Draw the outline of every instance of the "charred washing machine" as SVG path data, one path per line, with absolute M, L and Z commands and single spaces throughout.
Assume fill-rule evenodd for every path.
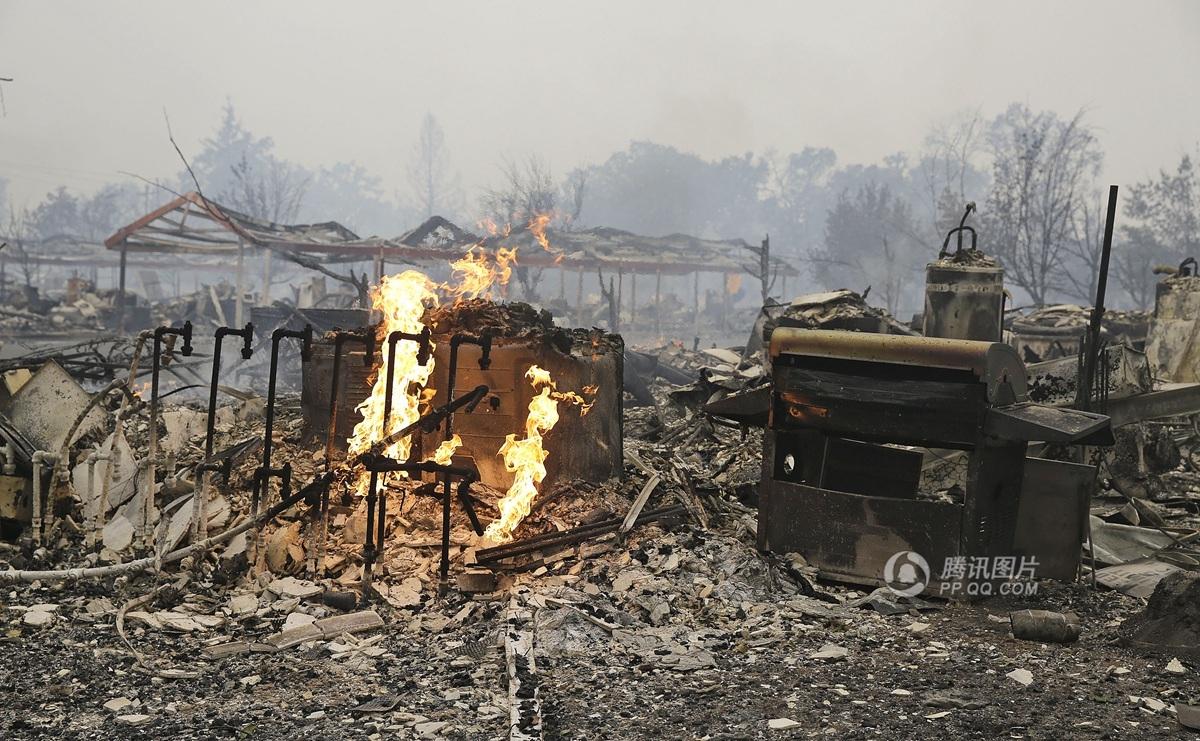
M 940 565 L 951 557 L 1036 555 L 1042 577 L 1070 580 L 1076 577 L 1094 467 L 1025 457 L 1029 441 L 1098 445 L 1112 444 L 1109 419 L 1102 415 L 1029 403 L 1025 367 L 1012 347 L 996 342 L 780 328 L 771 336 L 770 351 L 774 382 L 764 448 L 757 535 L 759 548 L 777 553 L 798 552 L 828 578 L 864 584 L 882 584 L 885 564 L 894 554 L 911 550 L 931 564 L 935 583 Z M 929 498 L 919 491 L 923 457 L 919 447 L 968 451 L 965 482 L 958 497 Z

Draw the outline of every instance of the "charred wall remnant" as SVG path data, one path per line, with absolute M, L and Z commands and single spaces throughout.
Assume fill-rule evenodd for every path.
M 1146 349 L 1151 364 L 1161 379 L 1173 382 L 1200 382 L 1200 287 L 1200 276 L 1196 276 L 1195 259 L 1183 263 L 1175 274 L 1157 283 L 1154 315 Z

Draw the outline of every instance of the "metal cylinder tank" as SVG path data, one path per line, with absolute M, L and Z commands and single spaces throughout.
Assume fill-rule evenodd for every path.
M 938 260 L 926 266 L 926 286 L 922 327 L 924 336 L 944 338 L 995 342 L 1002 340 L 1002 323 L 1004 307 L 1003 269 L 992 258 L 976 250 L 976 236 L 973 228 L 960 226 L 948 233 Z M 950 236 L 956 233 L 969 232 L 971 236 L 971 248 L 963 250 L 960 239 L 957 251 L 950 255 L 948 251 Z

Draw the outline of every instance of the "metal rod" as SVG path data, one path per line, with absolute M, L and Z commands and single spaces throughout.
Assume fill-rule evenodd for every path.
M 362 602 L 367 601 L 372 579 L 373 567 L 378 555 L 382 550 L 385 531 L 386 491 L 379 489 L 380 470 L 370 470 L 369 486 L 366 498 L 367 514 L 363 559 Z M 431 352 L 431 333 L 427 326 L 418 334 L 394 331 L 387 336 L 387 357 L 385 365 L 385 397 L 382 421 L 382 429 L 385 436 L 389 424 L 394 391 L 394 363 L 398 341 L 407 340 L 418 343 L 417 359 L 419 366 L 427 365 Z M 376 518 L 376 505 L 380 510 Z
M 1085 359 L 1084 372 L 1077 389 L 1077 408 L 1086 411 L 1090 409 L 1092 389 L 1098 358 L 1099 343 L 1106 291 L 1119 186 L 1110 184 L 1106 219 L 1095 300 L 1085 343 L 1087 353 Z
M 184 356 L 190 356 L 193 350 L 192 343 L 192 324 L 188 321 L 181 327 L 158 327 L 153 332 L 153 346 L 149 432 L 147 459 L 146 488 L 142 501 L 143 507 L 139 544 L 142 548 L 149 548 L 153 543 L 152 530 L 150 526 L 150 516 L 154 509 L 156 469 L 158 450 L 159 382 L 161 366 L 162 341 L 165 336 L 182 336 L 184 343 L 179 353 Z
M 562 546 L 584 541 L 601 534 L 617 530 L 621 525 L 621 517 L 604 522 L 560 532 L 532 538 L 476 552 L 476 563 L 483 564 L 514 557 L 556 546 Z M 686 513 L 686 508 L 681 505 L 672 506 L 645 512 L 636 519 L 635 525 L 643 524 L 669 515 Z
M 301 362 L 308 362 L 311 357 L 312 337 L 312 324 L 306 324 L 303 330 L 290 330 L 278 327 L 272 334 L 272 350 L 269 375 L 262 463 L 255 476 L 252 499 L 252 514 L 258 514 L 262 498 L 268 495 L 269 481 L 274 476 L 281 478 L 281 496 L 286 498 L 290 489 L 290 479 L 291 467 L 289 463 L 278 469 L 272 467 L 273 435 L 279 352 L 281 341 L 286 338 L 301 339 Z
M 214 466 L 212 460 L 215 430 L 215 418 L 223 339 L 227 336 L 236 336 L 242 338 L 243 344 L 241 352 L 243 359 L 248 359 L 252 356 L 253 326 L 248 322 L 241 330 L 224 326 L 217 328 L 215 334 L 211 376 L 209 391 L 204 459 L 197 468 L 197 481 L 198 489 L 193 498 L 193 536 L 197 543 L 207 538 L 207 526 L 206 509 L 210 476 L 215 470 L 225 470 L 226 479 L 233 459 L 226 459 L 224 466 Z

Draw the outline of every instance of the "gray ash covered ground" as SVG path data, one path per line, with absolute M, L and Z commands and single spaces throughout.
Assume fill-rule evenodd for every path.
M 246 562 L 217 549 L 177 588 L 182 571 L 102 581 L 4 585 L 0 594 L 0 737 L 7 739 L 508 738 L 508 694 L 504 658 L 504 614 L 513 601 L 532 611 L 545 737 L 560 739 L 731 738 L 1163 738 L 1179 734 L 1173 705 L 1200 702 L 1196 663 L 1185 657 L 1169 672 L 1170 656 L 1132 651 L 1123 643 L 1121 626 L 1145 601 L 1075 585 L 1040 584 L 1038 594 L 1025 600 L 946 605 L 887 616 L 860 605 L 864 591 L 817 581 L 802 559 L 762 555 L 754 548 L 754 498 L 761 434 L 713 426 L 696 413 L 664 402 L 669 385 L 657 380 L 652 389 L 663 404 L 626 410 L 626 478 L 606 483 L 564 482 L 547 490 L 517 537 L 574 526 L 603 512 L 622 514 L 653 473 L 663 477 L 646 509 L 681 503 L 702 507 L 710 527 L 682 517 L 513 563 L 489 595 L 437 594 L 436 501 L 413 495 L 389 507 L 389 548 L 377 571 L 375 609 L 384 627 L 270 651 L 266 641 L 286 627 L 344 612 L 321 596 L 288 597 L 284 581 L 340 592 L 357 591 L 360 511 L 337 511 L 327 572 L 316 578 L 305 573 L 302 512 L 280 519 L 264 535 L 277 567 L 252 577 Z M 1019 641 L 1009 633 L 1008 612 L 1028 607 L 1077 612 L 1083 623 L 1083 637 L 1069 646 Z M 319 451 L 305 448 L 295 408 L 284 404 L 277 450 L 307 478 L 321 464 Z M 0 554 L 6 565 L 53 567 L 80 563 L 77 535 L 62 531 L 48 550 L 36 555 L 5 547 Z M 242 510 L 253 455 L 237 465 L 228 494 L 234 511 Z M 454 570 L 460 570 L 472 539 L 456 513 Z M 120 607 L 161 587 L 154 601 L 129 607 L 124 620 L 127 645 L 115 628 Z M 252 650 L 220 659 L 209 655 L 214 646 L 245 641 Z M 239 440 L 254 424 L 248 413 L 226 432 Z M 1007 675 L 1018 669 L 1031 673 L 1028 687 Z M 786 731 L 769 728 L 785 718 L 796 724 Z

